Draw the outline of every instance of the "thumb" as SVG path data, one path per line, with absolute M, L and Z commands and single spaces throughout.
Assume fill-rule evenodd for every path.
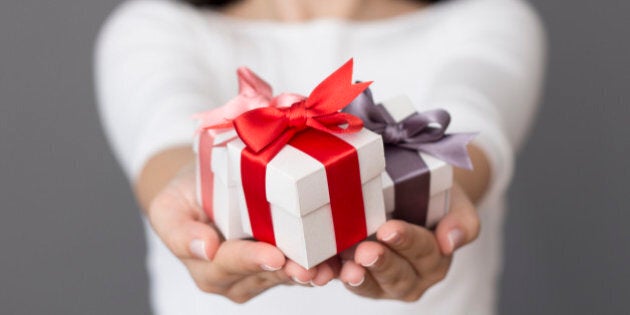
M 177 228 L 167 230 L 167 232 L 160 236 L 169 249 L 181 260 L 192 259 L 204 260 L 209 261 L 213 259 L 222 241 L 220 235 L 214 226 L 207 223 L 195 221 L 187 221 L 181 223 Z
M 155 198 L 151 204 L 147 213 L 150 222 L 153 228 L 164 243 L 173 253 L 177 257 L 182 260 L 187 259 L 192 259 L 211 260 L 214 256 L 222 240 L 220 234 L 214 226 L 206 221 L 194 199 L 181 192 L 177 187 L 168 186 L 159 194 Z
M 480 230 L 480 223 L 476 208 L 472 202 L 461 188 L 456 183 L 452 189 L 451 205 L 449 213 L 439 222 L 435 232 L 438 243 L 443 254 L 450 255 L 457 249 L 473 241 L 478 237 Z

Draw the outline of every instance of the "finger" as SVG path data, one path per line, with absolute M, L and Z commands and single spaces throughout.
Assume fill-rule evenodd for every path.
M 285 263 L 285 257 L 279 249 L 267 243 L 244 240 L 230 240 L 223 243 L 219 248 L 215 256 L 212 264 L 213 276 L 219 278 L 240 278 L 244 276 L 267 271 L 276 271 L 281 269 Z
M 392 298 L 403 299 L 416 288 L 420 280 L 413 266 L 406 259 L 379 242 L 362 242 L 356 250 L 355 261 L 367 269 L 369 273 L 387 297 Z
M 243 303 L 265 291 L 270 288 L 280 284 L 290 284 L 290 280 L 283 270 L 273 271 L 264 271 L 245 276 L 231 276 L 231 279 L 224 278 L 217 279 L 212 267 L 213 263 L 207 263 L 196 261 L 184 261 L 190 271 L 194 281 L 200 290 L 207 293 L 222 295 L 237 303 Z
M 341 270 L 341 276 L 343 279 L 350 278 L 356 278 L 353 280 L 348 280 L 344 281 L 344 284 L 349 291 L 357 295 L 375 299 L 383 297 L 384 293 L 383 291 L 371 274 L 362 266 L 352 261 L 347 261 L 343 266 Z M 355 279 L 359 277 L 359 281 Z
M 291 281 L 284 271 L 280 270 L 279 271 L 258 273 L 258 274 L 251 275 L 244 278 L 234 284 L 226 291 L 225 296 L 237 303 L 244 303 L 257 296 L 272 287 L 285 283 L 289 283 Z
M 360 296 L 374 298 L 378 298 L 382 296 L 383 292 L 381 288 L 364 267 L 351 260 L 348 260 L 343 263 L 340 275 L 340 279 L 345 285 L 348 290 Z
M 441 251 L 446 255 L 450 255 L 457 249 L 473 241 L 478 237 L 480 230 L 480 221 L 475 207 L 459 186 L 454 185 L 452 192 L 451 207 L 450 211 L 439 223 L 435 232 Z
M 284 270 L 289 277 L 297 284 L 309 286 L 312 280 L 314 279 L 318 272 L 318 268 L 314 267 L 308 270 L 291 260 L 287 260 L 287 261 L 284 267 Z
M 376 236 L 378 240 L 386 244 L 390 248 L 400 255 L 412 262 L 418 261 L 424 257 L 430 255 L 439 249 L 435 239 L 434 233 L 422 227 L 399 220 L 390 220 L 381 226 L 377 232 Z
M 342 262 L 344 262 L 348 260 L 354 260 L 354 258 L 356 247 L 360 244 L 358 243 L 338 254 Z
M 422 227 L 401 221 L 392 220 L 383 225 L 377 232 L 377 239 L 386 244 L 390 248 L 409 262 L 421 279 L 433 283 L 443 279 L 450 265 L 451 257 L 445 255 L 441 252 L 435 236 L 432 232 Z
M 360 243 L 356 244 L 338 255 L 340 259 L 341 266 L 341 270 L 339 276 L 340 280 L 346 284 L 355 287 L 361 285 L 365 279 L 364 280 L 366 271 L 365 268 L 354 262 L 355 251 L 357 247 Z
M 214 226 L 202 221 L 197 206 L 175 191 L 170 190 L 172 187 L 168 187 L 155 198 L 147 212 L 149 221 L 157 234 L 171 251 L 180 259 L 191 259 L 212 260 L 221 241 L 220 235 Z
M 333 279 L 338 276 L 340 271 L 341 267 L 340 261 L 338 257 L 333 257 L 317 266 L 317 273 L 315 277 L 311 280 L 311 284 L 317 286 L 323 286 L 330 282 Z

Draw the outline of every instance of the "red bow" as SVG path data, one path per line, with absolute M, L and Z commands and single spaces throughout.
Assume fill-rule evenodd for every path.
M 368 87 L 373 82 L 352 83 L 353 59 L 351 59 L 321 82 L 311 93 L 308 98 L 297 102 L 288 107 L 281 108 L 269 107 L 255 109 L 244 113 L 236 118 L 233 122 L 236 131 L 243 142 L 255 153 L 268 149 L 272 151 L 267 153 L 277 152 L 298 132 L 309 127 L 326 132 L 351 133 L 359 131 L 363 126 L 362 120 L 350 114 L 338 112 L 346 106 Z

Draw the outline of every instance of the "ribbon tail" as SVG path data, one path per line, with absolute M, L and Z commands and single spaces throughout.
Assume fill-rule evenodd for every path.
M 420 144 L 405 144 L 400 146 L 407 148 L 420 151 L 429 154 L 454 166 L 472 171 L 473 167 L 472 162 L 468 154 L 467 145 L 478 133 L 459 133 L 446 135 L 440 141 Z
M 328 113 L 338 111 L 350 103 L 372 83 L 371 81 L 352 84 L 353 64 L 352 58 L 321 82 L 310 94 L 306 101 L 306 107 L 314 111 L 319 115 Z

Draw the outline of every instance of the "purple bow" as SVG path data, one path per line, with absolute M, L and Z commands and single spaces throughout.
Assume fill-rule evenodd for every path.
M 385 144 L 429 154 L 454 166 L 471 170 L 473 166 L 465 146 L 475 137 L 477 133 L 468 133 L 446 134 L 446 130 L 450 122 L 450 116 L 447 111 L 440 109 L 432 110 L 421 113 L 416 112 L 397 123 L 382 104 L 375 104 L 369 87 L 342 110 L 362 119 L 366 128 L 381 135 Z

